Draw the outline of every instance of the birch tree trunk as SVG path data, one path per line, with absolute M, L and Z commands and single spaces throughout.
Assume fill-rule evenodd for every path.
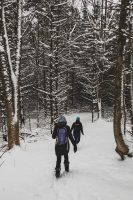
M 1 26 L 0 33 L 0 45 L 2 48 L 0 52 L 0 72 L 2 76 L 2 80 L 5 94 L 5 99 L 6 111 L 7 119 L 8 139 L 8 145 L 9 149 L 13 148 L 14 145 L 20 145 L 19 136 L 19 105 L 18 107 L 19 99 L 19 85 L 20 65 L 20 60 L 21 52 L 20 54 L 21 46 L 21 28 L 22 14 L 21 16 L 22 8 L 22 0 L 17 0 L 17 29 L 17 41 L 15 47 L 11 47 L 15 49 L 16 49 L 15 58 L 15 63 L 13 67 L 13 65 L 10 46 L 10 42 L 8 36 L 7 28 L 6 23 L 6 18 L 5 9 L 3 4 L 3 0 L 0 3 L 0 28 Z
M 118 48 L 118 52 L 116 64 L 116 68 L 115 87 L 115 96 L 114 115 L 114 135 L 116 143 L 116 151 L 121 157 L 123 160 L 123 155 L 127 155 L 129 151 L 128 147 L 125 143 L 122 136 L 121 125 L 122 112 L 121 107 L 121 101 L 122 95 L 121 97 L 122 84 L 122 80 L 123 62 L 123 58 L 124 48 L 126 41 L 126 37 L 125 37 L 123 32 L 126 27 L 127 9 L 127 8 L 129 5 L 129 0 L 122 0 L 121 3 L 120 19 L 119 23 Z

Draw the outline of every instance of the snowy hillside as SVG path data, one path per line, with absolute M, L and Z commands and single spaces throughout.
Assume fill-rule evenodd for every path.
M 128 158 L 124 161 L 121 161 L 119 157 L 115 152 L 115 144 L 113 136 L 112 123 L 107 122 L 100 120 L 92 124 L 89 120 L 89 113 L 82 113 L 77 115 L 79 115 L 83 124 L 85 135 L 81 137 L 81 142 L 78 147 L 78 151 L 74 154 L 72 144 L 69 156 L 70 162 L 70 173 L 64 172 L 63 159 L 62 162 L 61 177 L 57 180 L 54 175 L 54 171 L 56 159 L 54 152 L 54 143 L 56 142 L 47 135 L 39 141 L 32 143 L 23 143 L 21 148 L 16 147 L 15 149 L 8 152 L 0 159 L 0 164 L 4 161 L 0 168 L 0 200 L 8 200 L 12 199 L 15 200 L 132 200 L 133 192 L 133 158 Z M 76 114 L 66 117 L 70 126 L 75 119 Z

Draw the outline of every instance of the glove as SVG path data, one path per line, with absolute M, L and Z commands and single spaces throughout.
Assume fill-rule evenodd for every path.
M 77 150 L 77 145 L 75 145 L 74 148 L 74 152 L 78 151 Z

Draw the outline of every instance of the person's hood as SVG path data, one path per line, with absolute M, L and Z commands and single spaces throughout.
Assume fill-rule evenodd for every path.
M 58 124 L 63 123 L 67 124 L 66 118 L 64 116 L 60 116 L 57 121 Z

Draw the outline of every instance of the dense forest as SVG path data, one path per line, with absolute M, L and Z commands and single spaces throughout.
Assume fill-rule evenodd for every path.
M 92 123 L 96 118 L 112 118 L 114 125 L 114 133 L 116 144 L 116 151 L 121 155 L 128 154 L 128 148 L 123 139 L 123 135 L 128 131 L 133 137 L 133 26 L 133 4 L 132 0 L 123 0 L 119 1 L 107 0 L 36 0 L 0 0 L 0 128 L 2 133 L 8 135 L 8 144 L 9 150 L 15 145 L 20 145 L 20 130 L 22 125 L 26 120 L 35 119 L 38 128 L 40 125 L 40 119 L 44 121 L 50 119 L 49 122 L 52 125 L 57 117 L 62 114 L 75 110 L 92 112 Z

